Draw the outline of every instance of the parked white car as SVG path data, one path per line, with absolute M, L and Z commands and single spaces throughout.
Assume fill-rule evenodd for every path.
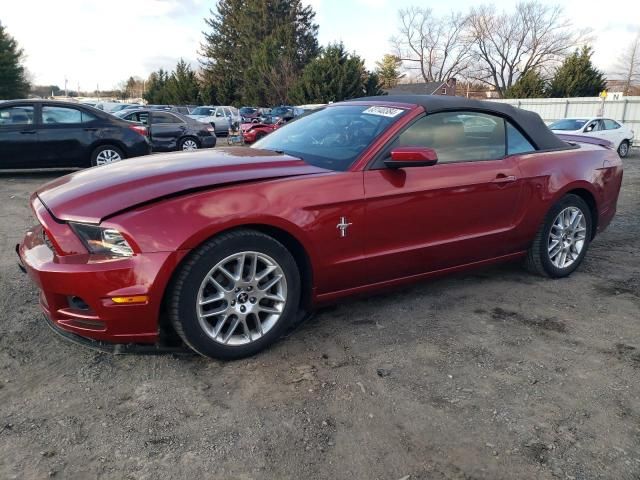
M 204 123 L 209 123 L 214 127 L 216 134 L 228 134 L 230 125 L 235 122 L 241 123 L 241 117 L 238 109 L 232 106 L 201 106 L 194 109 L 188 116 Z
M 559 120 L 550 124 L 549 128 L 555 133 L 587 136 L 606 139 L 613 144 L 622 158 L 627 156 L 634 140 L 634 131 L 629 127 L 613 119 L 598 117 L 592 118 L 568 118 Z

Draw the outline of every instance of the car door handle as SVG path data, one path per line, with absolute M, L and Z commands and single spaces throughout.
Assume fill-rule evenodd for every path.
M 493 183 L 500 184 L 511 183 L 517 181 L 517 177 L 513 175 L 508 175 L 500 174 L 496 176 L 496 178 L 491 182 Z
M 25 130 L 20 132 L 22 134 L 35 134 L 36 132 L 36 130 Z
M 99 129 L 97 128 L 84 128 L 84 131 L 91 132 L 96 131 Z

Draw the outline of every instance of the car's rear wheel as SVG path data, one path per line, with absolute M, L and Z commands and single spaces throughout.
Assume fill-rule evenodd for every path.
M 178 146 L 178 150 L 185 151 L 191 151 L 199 149 L 199 144 L 197 140 L 195 138 L 191 137 L 187 137 L 180 140 Z
M 572 193 L 564 197 L 551 208 L 536 235 L 529 249 L 526 260 L 526 267 L 534 273 L 555 278 L 568 276 L 577 268 L 583 260 L 591 240 L 592 218 L 590 208 L 582 198 Z
M 237 359 L 254 354 L 276 341 L 295 320 L 299 306 L 300 292 L 300 275 L 294 258 L 283 245 L 271 237 L 253 230 L 239 230 L 223 234 L 210 240 L 193 252 L 177 273 L 169 291 L 168 300 L 169 317 L 176 331 L 186 344 L 202 355 L 223 359 Z
M 625 158 L 629 154 L 630 144 L 628 140 L 623 140 L 619 146 L 618 149 L 618 153 L 621 158 Z
M 104 165 L 120 161 L 126 158 L 122 150 L 115 146 L 111 145 L 103 145 L 96 148 L 92 154 L 91 159 L 91 166 L 97 166 Z

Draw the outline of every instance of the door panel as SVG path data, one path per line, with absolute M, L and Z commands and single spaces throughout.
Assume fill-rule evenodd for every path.
M 72 167 L 89 166 L 89 148 L 98 134 L 95 122 L 95 117 L 89 116 L 83 119 L 83 111 L 79 109 L 49 105 L 42 105 L 42 122 L 38 127 L 41 149 L 41 159 L 43 167 Z
M 509 241 L 513 234 L 515 220 L 521 200 L 522 183 L 515 159 L 507 156 L 507 124 L 502 118 L 486 113 L 460 110 L 430 114 L 418 119 L 404 130 L 382 152 L 369 170 L 365 171 L 365 194 L 367 201 L 366 223 L 367 227 L 366 254 L 369 258 L 370 280 L 376 282 L 424 273 L 501 256 L 512 252 Z M 384 162 L 394 147 L 425 146 L 434 150 L 438 156 L 437 165 L 397 169 L 386 168 Z
M 179 122 L 178 118 L 171 114 L 166 112 L 154 112 L 151 113 L 152 130 L 151 128 L 152 142 L 154 150 L 165 150 L 163 151 L 175 150 L 177 141 L 184 133 L 186 129 L 186 124 Z
M 369 279 L 374 282 L 423 273 L 512 253 L 509 243 L 521 198 L 521 183 L 517 166 L 511 158 L 500 160 L 443 164 L 430 167 L 370 170 L 365 172 L 365 194 L 367 202 L 366 221 L 366 254 L 369 258 Z
M 0 108 L 0 169 L 27 168 L 39 168 L 39 138 L 36 127 L 36 108 L 32 105 L 12 105 L 8 107 Z

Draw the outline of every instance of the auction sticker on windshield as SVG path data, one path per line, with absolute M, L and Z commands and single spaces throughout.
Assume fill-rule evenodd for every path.
M 378 106 L 373 106 L 362 112 L 365 114 L 368 114 L 388 117 L 392 118 L 402 113 L 404 111 L 401 109 Z

